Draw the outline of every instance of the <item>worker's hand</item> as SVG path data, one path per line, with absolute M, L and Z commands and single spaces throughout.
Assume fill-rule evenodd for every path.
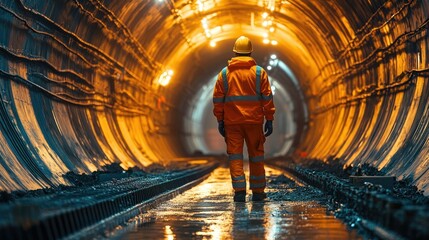
M 222 120 L 218 122 L 218 130 L 220 134 L 224 137 L 225 137 L 225 134 L 224 121 Z
M 271 135 L 273 131 L 273 127 L 272 120 L 267 120 L 265 124 L 264 130 L 265 134 L 265 137 L 267 137 Z

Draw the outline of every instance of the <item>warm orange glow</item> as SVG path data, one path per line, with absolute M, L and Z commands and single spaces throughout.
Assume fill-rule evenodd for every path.
M 211 38 L 213 34 L 219 34 L 217 33 L 221 32 L 221 27 L 216 27 L 211 30 L 210 30 L 207 18 L 205 17 L 201 20 L 202 26 L 203 27 L 206 37 L 207 38 Z
M 264 19 L 268 17 L 268 13 L 266 12 L 265 11 L 262 15 L 262 16 Z
M 172 230 L 171 228 L 172 227 L 168 225 L 166 226 L 165 227 L 165 236 L 167 240 L 171 240 L 175 239 L 175 235 Z
M 202 25 L 204 29 L 207 29 L 208 27 L 207 19 L 205 18 L 204 17 L 201 21 Z
M 212 28 L 210 31 L 211 34 L 214 35 L 221 33 L 222 29 L 220 26 L 219 26 Z
M 204 9 L 204 3 L 203 3 L 199 0 L 197 2 L 198 7 L 198 11 L 202 12 Z
M 171 79 L 174 72 L 172 70 L 168 70 L 161 74 L 161 75 L 158 80 L 158 83 L 162 86 L 167 86 L 170 82 Z
M 263 24 L 261 24 L 265 27 L 267 27 L 269 25 L 269 21 L 263 21 Z

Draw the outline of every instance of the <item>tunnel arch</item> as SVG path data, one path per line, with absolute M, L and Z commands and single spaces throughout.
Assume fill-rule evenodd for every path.
M 0 2 L 0 66 L 1 114 L 0 154 L 1 190 L 35 189 L 69 183 L 62 176 L 68 171 L 88 173 L 113 162 L 120 162 L 124 168 L 135 166 L 145 167 L 153 163 L 167 164 L 175 158 L 190 154 L 182 142 L 186 134 L 182 118 L 191 105 L 189 101 L 225 64 L 231 56 L 229 51 L 236 36 L 243 34 L 253 38 L 256 48 L 265 49 L 254 56 L 261 65 L 269 54 L 276 53 L 299 81 L 299 94 L 291 98 L 305 103 L 305 108 L 299 108 L 301 118 L 297 119 L 299 136 L 293 145 L 294 154 L 303 153 L 308 157 L 321 160 L 334 159 L 345 166 L 367 164 L 403 179 L 408 179 L 427 194 L 429 177 L 427 171 L 427 141 L 429 133 L 427 116 L 428 42 L 428 20 L 429 4 L 427 0 L 372 1 L 245 1 L 120 1 L 96 0 L 55 1 L 16 0 Z M 264 45 L 261 35 L 270 29 L 264 27 L 262 15 L 265 11 L 276 28 L 268 37 L 277 41 L 277 45 Z M 170 69 L 175 71 L 169 86 L 160 86 L 158 80 L 161 74 Z M 284 79 L 283 72 L 273 73 L 273 78 Z M 205 17 L 208 23 L 208 30 L 200 23 Z M 215 48 L 208 47 L 211 40 L 218 44 Z M 282 86 L 290 88 L 285 81 Z

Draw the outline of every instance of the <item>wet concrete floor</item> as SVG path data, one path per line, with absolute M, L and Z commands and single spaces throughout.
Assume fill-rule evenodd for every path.
M 264 202 L 252 202 L 249 190 L 246 203 L 236 203 L 232 201 L 233 194 L 230 180 L 229 169 L 222 167 L 215 170 L 210 177 L 195 187 L 149 211 L 136 219 L 134 225 L 130 232 L 120 235 L 118 239 L 361 239 L 356 232 L 347 230 L 347 226 L 328 212 L 324 206 L 320 205 L 316 200 L 304 195 L 313 195 L 317 198 L 324 194 L 311 187 L 301 187 L 297 184 L 289 180 L 293 184 L 276 184 L 276 182 L 284 173 L 273 169 L 267 168 L 268 187 L 267 191 L 270 199 Z M 311 188 L 309 194 L 305 193 L 305 188 Z M 144 224 L 136 224 L 143 219 Z

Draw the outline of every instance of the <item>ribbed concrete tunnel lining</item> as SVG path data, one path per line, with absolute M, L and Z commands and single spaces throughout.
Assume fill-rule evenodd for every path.
M 234 39 L 240 35 L 248 35 L 255 44 L 255 60 L 264 67 L 268 67 L 270 54 L 274 53 L 293 73 L 300 83 L 297 87 L 284 71 L 277 67 L 268 73 L 291 95 L 293 114 L 286 122 L 275 122 L 279 127 L 293 121 L 297 127 L 289 153 L 324 160 L 335 159 L 346 165 L 357 165 L 367 163 L 402 179 L 408 178 L 428 195 L 429 181 L 427 160 L 428 118 L 428 24 L 429 0 L 389 1 L 314 1 L 310 0 L 268 1 L 87 1 L 79 0 L 71 1 L 1 0 L 0 5 L 0 73 L 1 114 L 0 155 L 0 190 L 34 189 L 68 183 L 61 176 L 68 171 L 88 173 L 113 162 L 121 162 L 123 167 L 146 166 L 152 163 L 167 163 L 176 157 L 192 154 L 192 148 L 185 144 L 184 138 L 196 137 L 183 126 L 195 121 L 186 116 L 187 110 L 196 107 L 192 99 L 218 72 L 232 55 L 230 51 Z M 175 71 L 170 84 L 164 87 L 158 84 L 158 77 L 169 68 Z M 261 34 L 268 32 L 268 39 L 277 41 L 277 45 L 263 45 Z M 264 27 L 262 12 L 267 12 L 267 20 L 271 20 L 274 32 Z M 200 131 L 213 132 L 213 125 L 208 124 Z M 205 30 L 201 21 L 205 18 L 209 27 Z M 280 103 L 277 107 L 279 113 L 286 112 Z M 217 43 L 215 48 L 209 48 L 209 41 Z M 194 123 L 201 124 L 201 118 Z

